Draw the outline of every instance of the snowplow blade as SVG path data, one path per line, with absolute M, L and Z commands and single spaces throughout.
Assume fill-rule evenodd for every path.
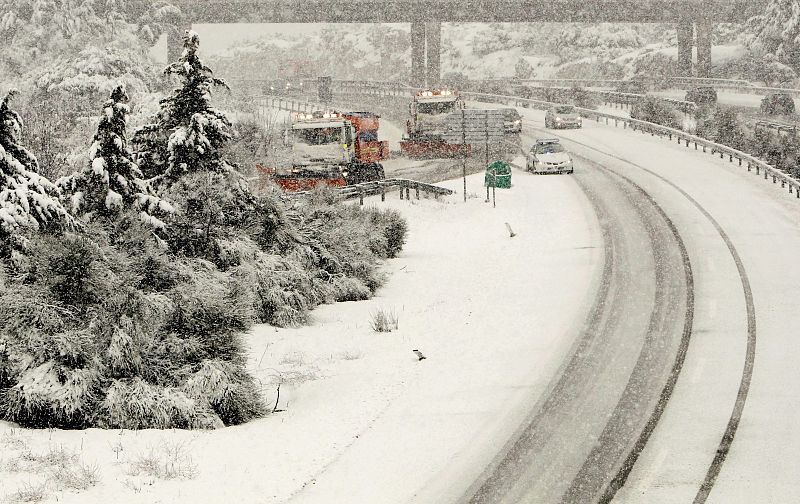
M 411 158 L 450 158 L 454 157 L 469 156 L 471 152 L 471 144 L 450 144 L 443 141 L 427 141 L 407 140 L 400 142 L 401 153 Z

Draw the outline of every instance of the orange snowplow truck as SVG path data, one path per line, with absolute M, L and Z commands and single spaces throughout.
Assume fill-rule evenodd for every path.
M 470 144 L 449 144 L 443 138 L 447 117 L 463 109 L 465 105 L 458 92 L 445 89 L 418 91 L 413 96 L 409 108 L 410 118 L 407 122 L 407 135 L 400 144 L 402 153 L 409 157 L 419 158 L 452 157 L 469 154 L 471 150 Z
M 257 165 L 257 169 L 287 192 L 304 191 L 320 185 L 325 185 L 337 187 L 385 179 L 383 166 L 372 159 L 383 159 L 387 153 L 381 149 L 382 143 L 365 133 L 366 142 L 359 142 L 357 127 L 343 113 L 316 111 L 311 114 L 299 113 L 292 114 L 290 123 L 284 132 L 284 145 L 292 150 L 290 167 L 275 169 Z M 364 121 L 363 126 L 372 125 L 368 121 Z M 377 115 L 373 123 L 377 124 Z
M 388 141 L 379 141 L 378 136 L 379 122 L 380 116 L 370 112 L 342 112 L 341 116 L 350 121 L 355 129 L 355 154 L 357 159 L 363 163 L 376 163 L 389 158 L 389 146 Z

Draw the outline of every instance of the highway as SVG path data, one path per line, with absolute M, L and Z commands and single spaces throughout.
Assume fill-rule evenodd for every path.
M 547 387 L 530 397 L 524 421 L 508 430 L 513 433 L 492 457 L 482 461 L 482 473 L 470 483 L 452 480 L 452 488 L 461 488 L 459 504 L 501 502 L 566 503 L 613 502 L 626 503 L 679 503 L 800 502 L 800 489 L 796 484 L 800 400 L 793 388 L 800 379 L 800 345 L 792 334 L 800 322 L 795 300 L 800 299 L 800 270 L 795 265 L 800 243 L 800 206 L 794 196 L 735 163 L 650 135 L 585 120 L 582 130 L 543 130 L 544 112 L 519 108 L 525 120 L 520 147 L 527 148 L 536 138 L 557 136 L 575 157 L 575 175 L 565 177 L 588 199 L 601 227 L 604 246 L 603 276 L 583 328 Z M 424 175 L 432 181 L 461 175 L 457 161 L 409 163 L 399 161 L 396 170 Z M 537 177 L 517 171 L 515 177 Z M 481 169 L 475 161 L 469 171 Z
M 592 203 L 602 227 L 605 246 L 605 274 L 590 315 L 567 363 L 563 366 L 548 393 L 540 399 L 528 422 L 503 450 L 465 500 L 470 503 L 557 502 L 593 502 L 600 498 L 616 476 L 658 402 L 684 340 L 691 328 L 694 303 L 692 272 L 681 237 L 658 205 L 636 184 L 583 157 L 573 178 Z

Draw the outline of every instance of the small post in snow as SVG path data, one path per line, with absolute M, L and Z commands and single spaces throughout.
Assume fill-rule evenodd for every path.
M 517 235 L 513 232 L 513 231 L 509 223 L 507 222 L 506 221 L 505 226 L 506 226 L 508 231 L 509 231 L 510 237 L 511 238 L 512 238 Z

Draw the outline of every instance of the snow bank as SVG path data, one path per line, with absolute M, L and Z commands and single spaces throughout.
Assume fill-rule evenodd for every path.
M 593 295 L 602 260 L 601 239 L 588 203 L 571 177 L 536 177 L 514 171 L 514 188 L 497 192 L 497 209 L 483 201 L 482 175 L 470 176 L 467 203 L 460 194 L 441 199 L 401 200 L 392 192 L 385 203 L 373 198 L 373 204 L 399 209 L 410 220 L 409 244 L 399 258 L 386 263 L 391 280 L 369 301 L 323 306 L 313 312 L 314 325 L 290 330 L 261 325 L 250 334 L 250 364 L 272 404 L 280 382 L 279 412 L 247 424 L 210 432 L 186 431 L 25 431 L 0 423 L 0 436 L 21 441 L 3 455 L 60 448 L 75 452 L 83 462 L 98 465 L 100 484 L 83 493 L 55 492 L 60 502 L 100 503 L 123 500 L 130 503 L 169 502 L 341 502 L 439 502 L 458 496 L 489 462 L 535 402 L 575 337 Z M 135 469 L 149 459 L 186 469 L 185 476 L 167 480 Z M 396 313 L 400 328 L 390 333 L 373 333 L 368 322 L 378 308 Z M 0 493 L 8 494 L 42 475 L 2 472 Z M 413 350 L 418 348 L 428 359 L 419 362 Z M 517 236 L 510 238 L 505 223 L 510 223 Z M 461 180 L 447 184 L 460 190 Z

